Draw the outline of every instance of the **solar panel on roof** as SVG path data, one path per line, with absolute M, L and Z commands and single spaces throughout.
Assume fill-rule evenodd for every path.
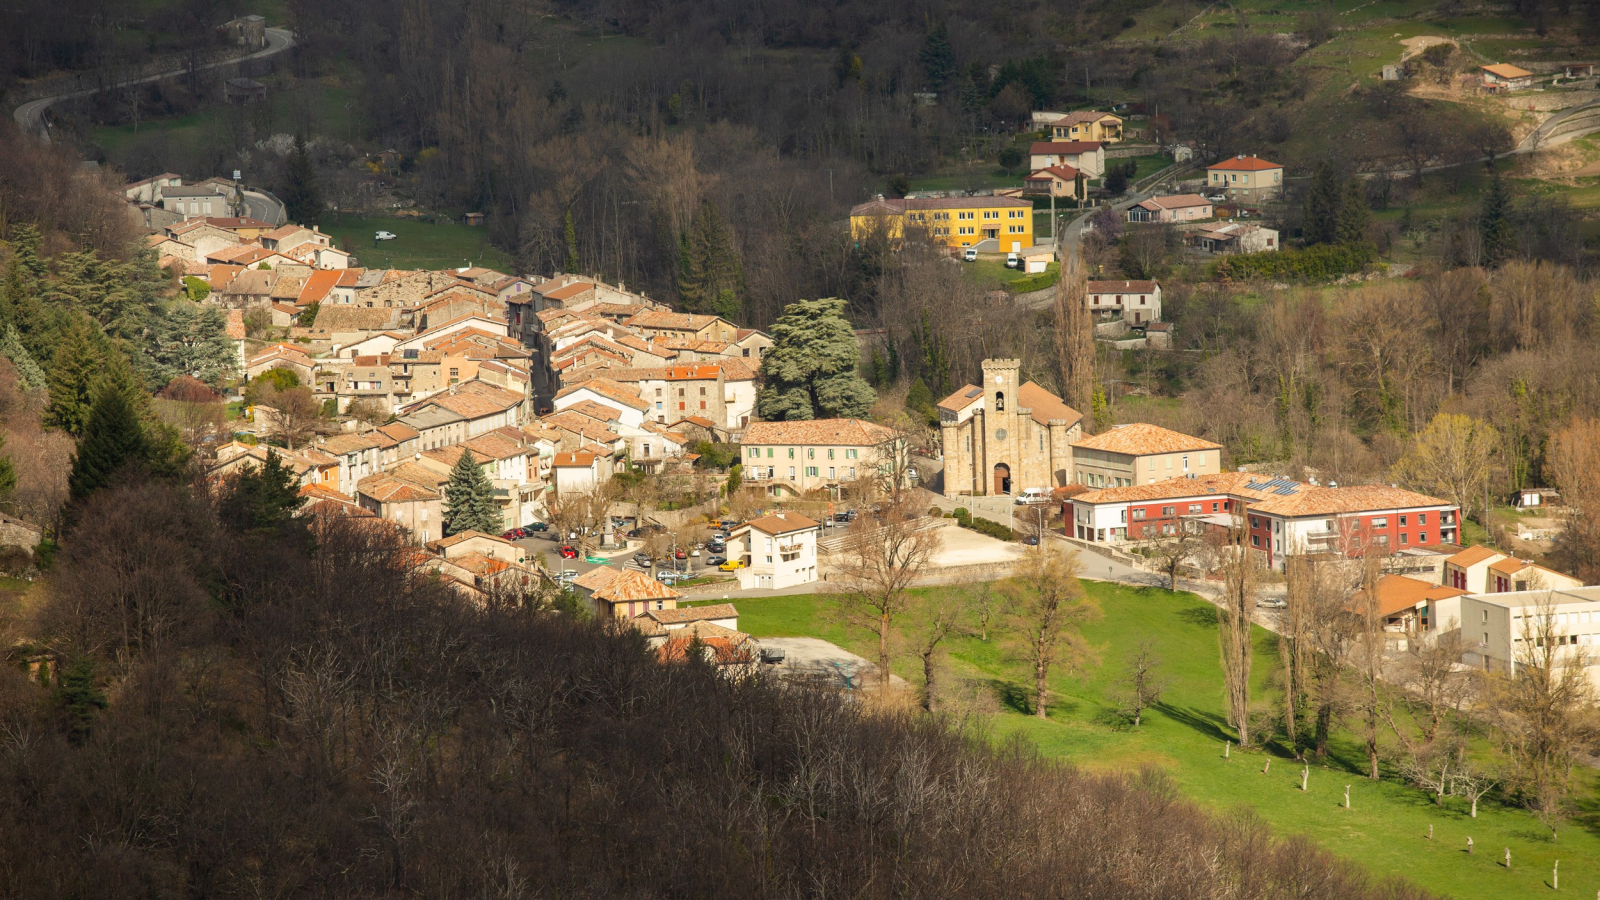
M 975 398 L 983 393 L 983 388 L 979 387 L 973 387 L 966 392 L 965 396 L 969 398 Z

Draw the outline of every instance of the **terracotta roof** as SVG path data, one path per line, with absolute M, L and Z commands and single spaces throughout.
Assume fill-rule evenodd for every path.
M 616 381 L 603 377 L 593 377 L 568 387 L 564 388 L 555 395 L 556 401 L 582 390 L 587 390 L 635 410 L 648 410 L 651 404 L 639 397 L 637 388 L 630 388 Z
M 1147 208 L 1154 207 L 1164 209 L 1176 209 L 1212 205 L 1213 202 L 1198 194 L 1178 194 L 1150 198 L 1138 204 Z
M 1528 567 L 1531 563 L 1515 558 L 1509 557 L 1493 562 L 1488 568 L 1496 573 L 1510 575 Z
M 543 417 L 542 421 L 545 426 L 559 429 L 587 440 L 615 441 L 621 436 L 595 420 L 578 413 L 571 413 L 563 411 Z
M 1502 64 L 1483 65 L 1479 68 L 1501 78 L 1511 79 L 1531 77 L 1533 73 L 1514 65 Z
M 667 610 L 650 610 L 642 614 L 639 618 L 648 618 L 663 625 L 682 624 L 720 619 L 736 618 L 738 614 L 733 604 L 723 603 L 697 607 L 686 607 Z
M 1505 556 L 1502 553 L 1480 545 L 1476 545 L 1465 549 L 1447 558 L 1444 562 L 1464 569 L 1486 561 Z
M 778 535 L 820 527 L 819 523 L 804 516 L 791 512 L 778 512 L 749 521 L 743 526 L 772 535 Z
M 670 637 L 656 650 L 659 661 L 674 662 L 685 659 L 698 642 L 701 652 L 709 655 L 709 661 L 715 665 L 741 665 L 753 663 L 756 658 L 756 652 L 749 635 L 721 627 L 709 622 L 698 622 L 671 632 Z
M 424 487 L 436 489 L 448 480 L 448 474 L 441 473 L 409 459 L 386 472 L 391 477 Z
M 1112 113 L 1089 110 L 1071 112 L 1050 124 L 1054 125 L 1090 123 L 1099 121 L 1108 118 L 1113 118 L 1121 122 L 1122 118 Z
M 487 577 L 506 571 L 515 567 L 512 563 L 490 557 L 475 551 L 455 556 L 448 561 L 480 577 Z
M 1105 433 L 1084 439 L 1075 443 L 1073 447 L 1135 456 L 1142 455 L 1220 449 L 1221 445 L 1148 423 L 1134 423 L 1114 427 Z
M 588 452 L 576 452 L 572 453 L 555 453 L 552 459 L 552 467 L 570 467 L 587 468 L 592 466 L 596 458 L 596 454 Z
M 1290 517 L 1341 514 L 1399 509 L 1449 507 L 1449 502 L 1407 490 L 1380 485 L 1304 488 L 1291 495 L 1274 495 L 1251 506 L 1252 511 Z
M 376 448 L 380 445 L 372 439 L 363 435 L 351 434 L 339 434 L 320 440 L 315 446 L 325 452 L 337 455 L 352 453 Z
M 573 283 L 542 293 L 547 299 L 561 301 L 572 298 L 595 288 L 594 282 L 577 281 Z
M 584 400 L 564 407 L 563 412 L 569 411 L 588 416 L 604 423 L 608 423 L 620 420 L 621 413 L 612 407 L 604 405 L 592 400 Z
M 1389 574 L 1381 576 L 1375 588 L 1378 601 L 1378 615 L 1390 616 L 1429 601 L 1436 601 L 1466 595 L 1466 591 L 1398 575 Z
M 938 408 L 954 413 L 959 413 L 982 398 L 984 393 L 984 388 L 968 384 L 960 388 L 936 404 Z
M 1063 164 L 1043 168 L 1032 173 L 1024 180 L 1031 181 L 1052 181 L 1051 176 L 1066 181 L 1075 181 L 1080 172 L 1077 168 Z
M 303 306 L 322 301 L 339 281 L 341 272 L 348 270 L 316 270 L 309 275 L 296 300 L 296 305 Z
M 608 566 L 600 566 L 576 578 L 574 584 L 590 592 L 594 598 L 613 603 L 647 600 L 677 600 L 683 595 L 651 577 L 630 569 L 619 570 Z
M 1157 289 L 1158 283 L 1154 281 L 1125 281 L 1088 281 L 1087 286 L 1087 293 L 1092 294 L 1117 293 L 1152 293 Z
M 226 321 L 225 328 L 227 335 L 231 340 L 240 341 L 244 340 L 247 335 L 243 317 L 243 310 L 237 309 L 228 309 L 226 315 Z
M 651 310 L 639 313 L 626 319 L 623 324 L 630 327 L 672 330 L 697 331 L 719 321 L 717 316 Z
M 318 500 L 333 500 L 348 503 L 353 502 L 353 498 L 338 491 L 316 484 L 302 486 L 298 492 L 298 496 L 309 499 Z
M 1282 168 L 1281 164 L 1268 161 L 1252 155 L 1241 155 L 1213 164 L 1207 168 L 1210 170 L 1241 171 L 1259 171 Z
M 468 530 L 430 542 L 426 546 L 432 549 L 441 549 L 448 548 L 472 539 L 484 539 L 509 546 L 516 547 L 514 543 L 494 535 L 474 530 Z
M 1029 151 L 1030 155 L 1061 154 L 1073 155 L 1091 152 L 1102 147 L 1104 142 L 1092 141 L 1044 141 L 1031 143 Z
M 1104 488 L 1089 491 L 1076 495 L 1073 500 L 1092 504 L 1148 501 L 1190 497 L 1226 495 L 1258 500 L 1269 495 L 1264 491 L 1246 487 L 1258 478 L 1264 481 L 1268 478 L 1247 473 L 1230 472 L 1226 473 L 1167 479 L 1153 483 Z
M 858 419 L 822 419 L 778 422 L 752 422 L 746 428 L 744 440 L 745 445 L 778 444 L 825 446 L 874 446 L 892 438 L 896 434 L 891 429 Z
M 441 495 L 435 490 L 400 479 L 388 474 L 377 474 L 361 479 L 357 485 L 358 492 L 381 502 L 408 502 L 438 500 Z
M 1034 382 L 1029 381 L 1020 386 L 1016 400 L 1020 408 L 1030 409 L 1030 418 L 1038 424 L 1048 426 L 1052 421 L 1065 420 L 1066 426 L 1070 427 L 1082 420 L 1082 414 L 1066 405 L 1063 400 Z

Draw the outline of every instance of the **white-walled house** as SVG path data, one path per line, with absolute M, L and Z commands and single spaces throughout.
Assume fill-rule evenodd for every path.
M 745 523 L 732 531 L 728 539 L 728 559 L 744 561 L 745 567 L 738 570 L 741 589 L 760 588 L 784 588 L 817 581 L 818 542 L 822 528 L 819 523 L 797 513 L 780 511 Z
M 1158 281 L 1091 281 L 1087 283 L 1086 304 L 1091 312 L 1112 315 L 1118 315 L 1130 324 L 1145 324 L 1161 321 L 1162 304 L 1162 290 Z

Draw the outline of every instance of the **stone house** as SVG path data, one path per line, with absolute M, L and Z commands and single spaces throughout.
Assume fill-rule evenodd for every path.
M 1028 487 L 1045 488 L 1063 486 L 1071 481 L 1074 442 L 1082 435 L 1082 414 L 1068 406 L 1063 400 L 1034 382 L 1020 383 L 1020 361 L 1013 359 L 985 360 L 983 386 L 965 385 L 938 403 L 944 461 L 944 492 L 947 497 L 1015 494 Z

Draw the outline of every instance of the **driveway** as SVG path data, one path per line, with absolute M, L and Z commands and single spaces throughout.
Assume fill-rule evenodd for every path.
M 784 662 L 767 667 L 782 677 L 799 678 L 821 678 L 832 682 L 836 686 L 852 690 L 876 683 L 878 669 L 877 665 L 830 642 L 816 638 L 800 637 L 760 638 L 757 642 L 764 648 L 782 648 L 785 653 Z M 891 685 L 904 688 L 907 684 L 902 677 L 891 675 Z
M 49 138 L 48 130 L 43 127 L 43 113 L 52 105 L 60 101 L 90 96 L 100 92 L 102 88 L 97 87 L 88 89 L 64 93 L 31 101 L 18 106 L 13 113 L 14 119 L 24 132 L 37 135 L 48 142 Z M 295 43 L 292 33 L 285 29 L 277 28 L 266 28 L 265 35 L 267 45 L 260 51 L 241 57 L 233 57 L 199 66 L 201 71 L 251 60 L 268 58 L 291 48 Z M 112 89 L 170 79 L 187 74 L 188 69 L 178 69 L 126 81 L 104 89 Z

